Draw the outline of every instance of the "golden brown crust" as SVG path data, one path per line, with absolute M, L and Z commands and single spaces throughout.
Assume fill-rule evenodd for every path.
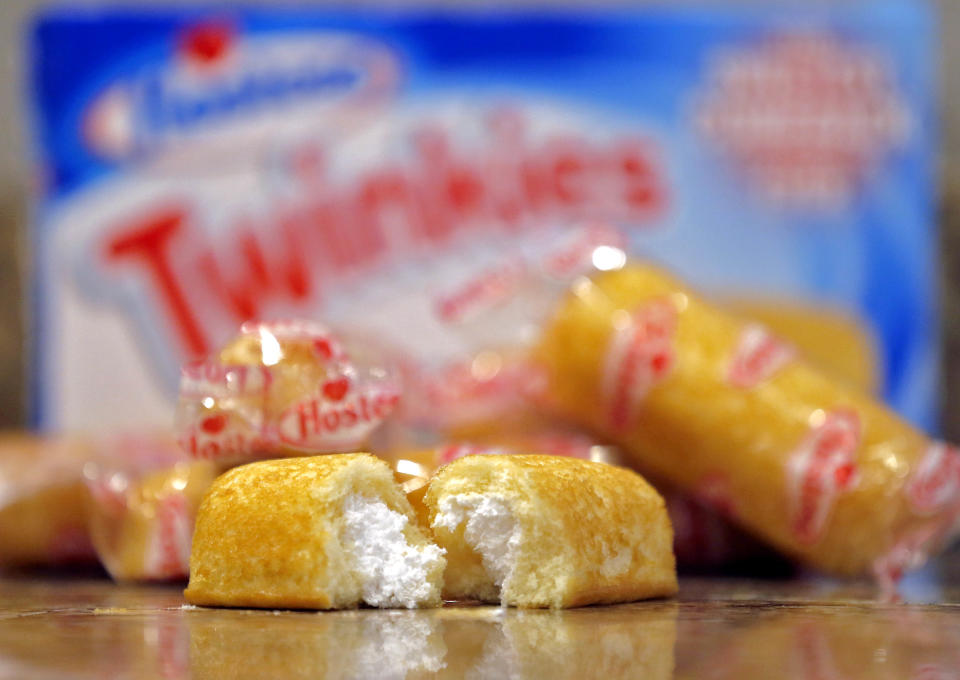
M 320 507 L 326 503 L 325 482 L 336 470 L 352 462 L 352 457 L 331 456 L 302 460 L 288 459 L 255 463 L 235 468 L 218 478 L 200 504 L 193 542 L 190 581 L 184 595 L 191 604 L 258 607 L 273 606 L 328 608 L 333 603 L 323 587 L 310 587 L 309 580 L 318 578 L 326 568 L 324 542 L 329 539 L 322 526 L 313 527 L 315 507 L 302 502 L 315 487 Z
M 672 531 L 662 497 L 636 473 L 619 467 L 571 458 L 536 455 L 482 456 L 464 456 L 441 469 L 432 481 L 424 499 L 432 523 L 436 520 L 443 498 L 460 494 L 497 495 L 508 499 L 524 533 L 513 573 L 502 593 L 503 602 L 523 607 L 567 607 L 602 602 L 618 602 L 675 594 L 677 585 L 672 547 Z M 475 585 L 479 556 L 465 544 L 462 528 L 455 532 L 435 528 L 438 543 L 448 550 L 447 596 L 459 597 L 484 595 Z M 467 578 L 457 579 L 459 569 L 468 574 Z
M 327 544 L 334 541 L 328 521 L 331 501 L 337 494 L 335 479 L 337 474 L 362 459 L 374 459 L 366 454 L 345 454 L 259 462 L 235 468 L 218 478 L 201 503 L 193 541 L 190 582 L 184 596 L 191 604 L 255 607 L 328 608 L 338 604 L 329 591 L 328 570 L 345 566 L 340 562 L 331 563 Z

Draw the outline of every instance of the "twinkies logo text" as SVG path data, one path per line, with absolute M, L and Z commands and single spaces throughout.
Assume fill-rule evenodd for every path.
M 332 109 L 365 106 L 393 95 L 400 69 L 395 55 L 380 43 L 360 36 L 337 33 L 304 33 L 276 35 L 241 35 L 229 24 L 209 22 L 192 27 L 179 36 L 170 59 L 138 70 L 113 82 L 94 96 L 82 115 L 81 133 L 84 144 L 92 153 L 108 161 L 125 161 L 177 142 L 202 140 L 234 126 L 253 129 L 269 127 L 275 116 L 289 117 L 294 109 L 309 115 Z

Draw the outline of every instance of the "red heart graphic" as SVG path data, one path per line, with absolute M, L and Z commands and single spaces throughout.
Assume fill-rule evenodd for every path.
M 219 414 L 205 418 L 201 423 L 201 429 L 205 432 L 212 435 L 220 433 L 225 427 L 227 422 L 227 418 L 226 414 Z
M 331 359 L 333 355 L 333 351 L 329 341 L 323 337 L 314 341 L 314 349 L 323 359 L 327 360 Z
M 329 399 L 333 401 L 341 401 L 346 394 L 349 388 L 349 381 L 345 376 L 337 379 L 326 382 L 323 387 L 323 394 Z

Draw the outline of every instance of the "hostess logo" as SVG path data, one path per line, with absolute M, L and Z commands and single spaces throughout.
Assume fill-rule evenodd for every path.
M 170 60 L 145 67 L 108 85 L 91 100 L 83 115 L 81 133 L 85 146 L 94 154 L 106 160 L 120 161 L 171 143 L 267 129 L 295 118 L 298 113 L 312 115 L 322 111 L 370 106 L 394 93 L 400 69 L 394 53 L 381 44 L 363 37 L 336 33 L 297 33 L 244 36 L 227 24 L 209 23 L 192 27 L 179 36 Z

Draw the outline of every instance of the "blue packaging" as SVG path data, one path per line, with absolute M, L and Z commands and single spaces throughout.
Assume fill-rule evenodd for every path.
M 36 17 L 27 57 L 38 190 L 33 227 L 33 416 L 41 428 L 96 429 L 169 423 L 181 363 L 212 350 L 249 318 L 318 317 L 388 337 L 431 368 L 461 362 L 468 349 L 439 312 L 446 292 L 543 233 L 597 219 L 624 229 L 632 251 L 664 262 L 704 290 L 721 297 L 798 301 L 839 311 L 859 323 L 875 342 L 882 397 L 917 425 L 936 430 L 938 370 L 935 201 L 935 33 L 933 12 L 924 2 L 885 1 L 808 6 L 492 11 L 277 9 L 52 9 Z

